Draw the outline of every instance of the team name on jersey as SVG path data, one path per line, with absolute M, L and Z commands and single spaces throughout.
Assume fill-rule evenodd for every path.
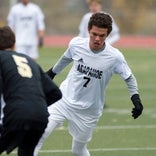
M 103 71 L 98 70 L 84 65 L 80 64 L 79 64 L 77 68 L 77 72 L 78 70 L 79 72 L 84 74 L 90 77 L 95 77 L 93 78 L 101 79 L 103 74 Z
M 20 20 L 23 21 L 31 21 L 33 18 L 30 16 L 24 16 L 26 17 L 21 17 Z

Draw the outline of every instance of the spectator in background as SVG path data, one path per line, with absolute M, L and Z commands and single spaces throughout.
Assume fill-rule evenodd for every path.
M 27 55 L 31 57 L 32 59 L 36 60 L 38 57 L 39 56 L 38 51 L 38 46 L 41 47 L 43 46 L 43 42 L 45 30 L 44 15 L 40 7 L 33 3 L 28 0 L 20 0 L 20 2 L 12 6 L 9 13 L 7 18 L 8 24 L 12 29 L 15 33 L 16 37 L 16 51 Z
M 23 54 L 17 53 L 13 51 L 15 42 L 15 36 L 13 32 L 8 25 L 0 28 L 0 95 L 3 95 L 4 99 L 4 103 L 0 99 L 0 109 L 3 103 L 3 112 L 2 124 L 0 132 L 0 154 L 5 151 L 9 154 L 13 150 L 18 146 L 18 156 L 33 156 L 34 149 L 46 127 L 47 126 L 49 113 L 48 114 L 47 106 L 50 105 L 58 100 L 62 97 L 62 94 L 58 87 L 52 82 L 48 75 L 44 73 L 38 64 L 29 57 Z
M 100 12 L 102 11 L 102 1 L 100 0 L 87 0 L 87 3 L 89 7 L 90 12 L 86 13 L 82 18 L 79 26 L 79 36 L 82 37 L 89 37 L 88 28 L 88 24 L 89 20 L 93 13 Z M 107 40 L 110 44 L 114 44 L 115 42 L 119 40 L 120 36 L 119 31 L 119 29 L 113 18 L 112 17 L 113 22 L 112 27 L 112 31 L 108 37 Z

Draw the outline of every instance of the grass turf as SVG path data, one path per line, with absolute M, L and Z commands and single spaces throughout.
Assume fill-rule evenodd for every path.
M 148 156 L 146 155 L 154 156 L 156 152 L 156 137 L 155 133 L 156 129 L 156 104 L 155 106 L 156 98 L 156 89 L 155 85 L 156 77 L 156 72 L 155 68 L 156 64 L 155 57 L 156 59 L 156 53 L 154 49 L 120 49 L 124 55 L 129 65 L 137 79 L 140 93 L 144 107 L 144 111 L 141 117 L 135 120 L 131 116 L 131 110 L 133 106 L 130 100 L 128 91 L 124 82 L 118 75 L 114 75 L 111 80 L 108 86 L 106 94 L 106 107 L 100 120 L 94 132 L 93 137 L 91 141 L 88 145 L 91 155 L 98 156 Z M 67 123 L 60 129 L 56 129 L 45 142 L 38 156 L 72 156 L 71 151 L 71 145 L 72 139 L 68 132 L 67 127 Z M 58 59 L 64 52 L 65 48 L 41 48 L 40 51 L 40 57 L 38 62 L 42 67 L 45 71 L 54 65 Z M 71 65 L 68 66 L 61 74 L 56 76 L 54 80 L 58 85 L 62 82 L 67 74 Z

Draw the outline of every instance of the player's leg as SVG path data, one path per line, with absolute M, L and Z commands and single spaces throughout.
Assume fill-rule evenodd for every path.
M 18 156 L 33 156 L 34 150 L 39 140 L 44 132 L 44 128 L 43 130 L 39 130 L 33 129 L 28 131 L 22 132 L 24 133 L 20 135 L 22 136 L 23 134 L 23 138 L 21 138 L 21 140 L 18 146 Z
M 16 49 L 16 52 L 24 54 L 30 57 L 34 60 L 37 60 L 39 56 L 38 51 L 38 49 L 37 45 L 30 46 L 24 45 L 19 46 L 21 45 L 17 45 L 15 51 Z
M 76 111 L 73 110 L 67 114 L 71 113 L 70 114 L 71 117 L 68 123 L 69 132 L 72 136 L 73 138 L 72 147 L 72 151 L 74 156 L 90 156 L 89 152 L 87 148 L 87 144 L 92 138 L 92 136 L 94 129 L 96 126 L 98 119 L 99 118 L 94 118 L 88 113 L 87 115 L 87 111 L 79 110 L 81 111 L 76 110 Z
M 63 123 L 66 119 L 66 117 L 64 115 L 65 109 L 64 111 L 63 107 L 61 107 L 63 103 L 62 99 L 61 101 L 60 99 L 59 101 L 52 105 L 48 107 L 49 115 L 50 113 L 49 120 L 46 130 L 45 128 L 45 131 L 39 141 L 34 151 L 34 156 L 37 156 L 44 142 L 49 136 L 53 131 L 56 128 L 62 125 Z
M 0 154 L 5 151 L 6 151 L 7 155 L 8 154 L 14 150 L 17 146 L 18 145 L 16 137 L 17 136 L 17 132 L 15 131 L 11 131 L 5 132 L 7 131 L 3 129 L 2 134 L 1 132 L 0 143 Z
M 15 50 L 16 52 L 21 53 L 27 55 L 29 54 L 27 54 L 28 48 L 28 46 L 20 45 L 16 45 Z
M 72 143 L 72 152 L 74 156 L 90 156 L 90 154 L 87 148 L 87 143 L 77 142 L 79 141 L 73 140 Z
M 46 140 L 56 127 L 58 127 L 59 123 L 58 123 L 55 121 L 50 119 L 48 123 L 47 128 L 46 127 L 45 131 L 41 137 L 36 147 L 35 148 L 34 152 L 34 156 L 37 156 L 39 152 L 39 151 L 41 148 L 45 140 Z
M 27 55 L 33 59 L 33 60 L 37 60 L 39 58 L 38 47 L 37 45 L 33 45 L 29 46 L 27 53 Z
M 87 148 L 87 143 L 91 140 L 93 131 L 94 128 L 92 127 L 86 127 L 85 124 L 83 124 L 80 122 L 78 122 L 78 120 L 80 121 L 79 118 L 75 118 L 74 121 L 69 121 L 69 132 L 72 136 L 73 137 L 72 146 L 72 152 L 74 156 L 90 156 L 89 152 Z

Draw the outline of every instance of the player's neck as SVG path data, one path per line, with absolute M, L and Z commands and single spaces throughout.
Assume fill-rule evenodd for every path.
M 94 53 L 98 53 L 102 52 L 105 48 L 105 43 L 102 48 L 98 49 L 99 50 L 92 49 L 90 50 Z
M 25 6 L 29 5 L 28 4 L 28 1 L 27 3 L 21 3 Z
M 10 48 L 6 48 L 5 51 L 14 51 L 15 47 L 15 45 L 14 45 Z

